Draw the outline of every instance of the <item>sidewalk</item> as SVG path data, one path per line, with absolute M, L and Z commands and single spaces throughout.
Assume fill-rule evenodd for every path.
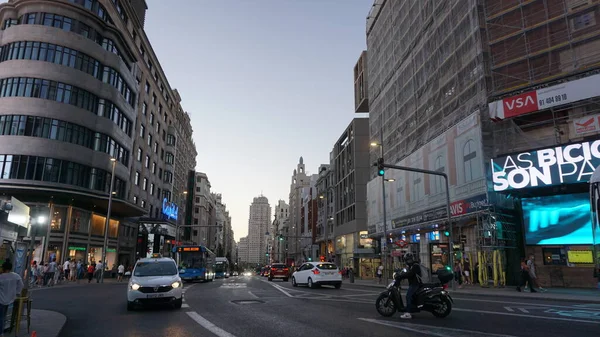
M 469 285 L 459 289 L 451 290 L 452 294 L 461 295 L 484 296 L 495 296 L 511 298 L 533 298 L 549 300 L 565 300 L 600 303 L 600 289 L 565 288 L 550 288 L 545 292 L 532 293 L 528 292 L 517 292 L 516 287 L 510 286 L 503 288 L 483 288 L 478 285 Z M 360 280 L 356 279 L 354 285 L 382 289 L 388 284 L 377 284 L 377 280 Z M 344 283 L 351 284 L 348 279 L 344 279 Z
M 31 314 L 31 324 L 29 334 L 27 331 L 27 319 L 22 319 L 19 333 L 15 336 L 15 331 L 4 334 L 7 336 L 28 337 L 35 331 L 38 337 L 57 337 L 66 323 L 67 317 L 59 312 L 37 309 L 32 309 Z
M 39 287 L 35 287 L 30 289 L 31 292 L 42 290 L 51 289 L 80 286 L 90 286 L 98 284 L 94 278 L 90 284 L 86 278 L 85 280 L 81 279 L 80 283 L 74 282 L 66 282 L 64 281 L 57 285 L 49 287 L 45 286 Z M 104 278 L 104 284 L 127 284 L 130 279 L 125 279 L 121 282 L 117 282 L 116 278 Z

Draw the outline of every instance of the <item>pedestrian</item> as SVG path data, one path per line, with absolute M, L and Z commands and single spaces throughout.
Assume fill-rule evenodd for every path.
M 77 283 L 80 283 L 80 281 L 83 277 L 84 271 L 84 267 L 81 259 L 77 261 L 76 268 L 77 272 L 76 279 Z
M 117 281 L 120 282 L 123 280 L 123 276 L 124 274 L 125 268 L 123 264 L 120 264 L 117 269 L 118 269 L 118 274 Z
M 54 285 L 54 276 L 57 270 L 57 264 L 55 261 L 55 259 L 52 259 L 50 263 L 48 264 L 48 268 L 46 274 L 47 283 L 46 284 L 47 286 L 51 286 Z
M 459 284 L 459 288 L 462 288 L 462 266 L 460 262 L 461 261 L 456 261 L 454 265 L 454 277 L 455 281 Z
M 45 270 L 46 268 L 42 260 L 38 265 L 37 270 L 36 276 L 37 278 L 37 285 L 41 287 L 42 286 L 44 285 Z
M 533 254 L 531 254 L 529 259 L 527 262 L 527 266 L 529 270 L 529 275 L 530 281 L 529 286 L 532 291 L 535 291 L 534 287 L 535 288 L 536 288 L 540 291 L 545 291 L 545 289 L 540 286 L 537 277 L 536 273 L 535 258 Z
M 382 283 L 383 271 L 384 268 L 383 265 L 379 265 L 379 267 L 377 269 L 376 274 L 378 278 L 378 284 L 380 284 Z
M 0 275 L 0 337 L 4 337 L 4 325 L 8 306 L 14 302 L 16 298 L 21 292 L 24 286 L 23 282 L 19 274 L 12 272 L 12 263 L 7 259 L 2 265 L 2 272 Z
M 66 258 L 68 259 L 64 262 L 63 267 L 65 278 L 68 282 L 70 275 L 70 267 L 69 269 L 70 263 L 71 258 Z
M 467 258 L 465 258 L 463 266 L 463 274 L 465 278 L 465 284 L 467 284 L 467 285 L 472 283 L 471 280 L 470 274 L 471 272 L 469 259 Z
M 75 260 L 76 259 L 71 259 L 69 265 L 69 272 L 70 280 L 72 281 L 76 281 L 77 277 L 77 266 Z
M 521 287 L 525 287 L 527 283 L 531 286 L 531 280 L 529 272 L 529 268 L 526 262 L 524 257 L 523 259 L 522 257 L 520 266 L 521 272 L 520 271 L 521 277 L 521 279 L 519 284 L 517 287 L 517 291 L 521 292 Z M 531 288 L 532 293 L 537 292 L 535 289 Z
M 36 285 L 37 281 L 37 269 L 38 271 L 37 261 L 33 260 L 32 264 L 29 271 L 30 275 L 29 285 L 30 287 L 34 287 Z
M 91 263 L 88 267 L 87 269 L 88 283 L 92 283 L 91 282 L 94 276 L 95 268 L 95 264 Z
M 63 264 L 58 264 L 57 262 L 56 267 L 56 271 L 53 278 L 53 285 L 55 285 L 60 284 L 64 276 L 63 269 Z
M 99 283 L 101 278 L 102 274 L 104 271 L 102 260 L 101 260 L 96 264 L 95 271 L 96 275 L 96 279 L 97 283 Z

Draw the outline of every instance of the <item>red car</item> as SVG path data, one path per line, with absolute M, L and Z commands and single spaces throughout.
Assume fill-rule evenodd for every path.
M 271 281 L 276 278 L 281 279 L 285 282 L 287 282 L 289 278 L 289 268 L 284 264 L 280 263 L 276 263 L 276 264 L 271 265 L 270 272 L 268 276 L 268 280 Z

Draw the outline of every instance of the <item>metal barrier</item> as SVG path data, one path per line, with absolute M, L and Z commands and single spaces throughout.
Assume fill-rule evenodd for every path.
M 27 320 L 27 333 L 30 333 L 32 300 L 28 297 L 17 297 L 13 303 L 7 309 L 8 312 L 10 312 L 10 317 L 7 317 L 5 327 L 5 331 L 9 330 L 9 333 L 15 332 L 15 336 L 18 336 L 21 326 L 21 321 L 24 316 Z M 23 309 L 27 309 L 25 315 L 23 315 Z

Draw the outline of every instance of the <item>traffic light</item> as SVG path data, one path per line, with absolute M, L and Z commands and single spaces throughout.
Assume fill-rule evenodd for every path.
M 266 253 L 266 256 L 269 256 L 269 253 Z
M 377 162 L 378 174 L 380 176 L 384 176 L 385 172 L 384 167 L 384 159 L 382 158 L 378 158 Z
M 445 232 L 444 230 L 444 234 L 447 238 L 448 237 L 450 236 L 450 232 L 446 230 Z
M 279 240 L 282 241 L 283 241 L 284 238 L 283 235 L 279 235 Z
M 312 258 L 310 257 L 308 257 L 308 261 L 312 261 Z

